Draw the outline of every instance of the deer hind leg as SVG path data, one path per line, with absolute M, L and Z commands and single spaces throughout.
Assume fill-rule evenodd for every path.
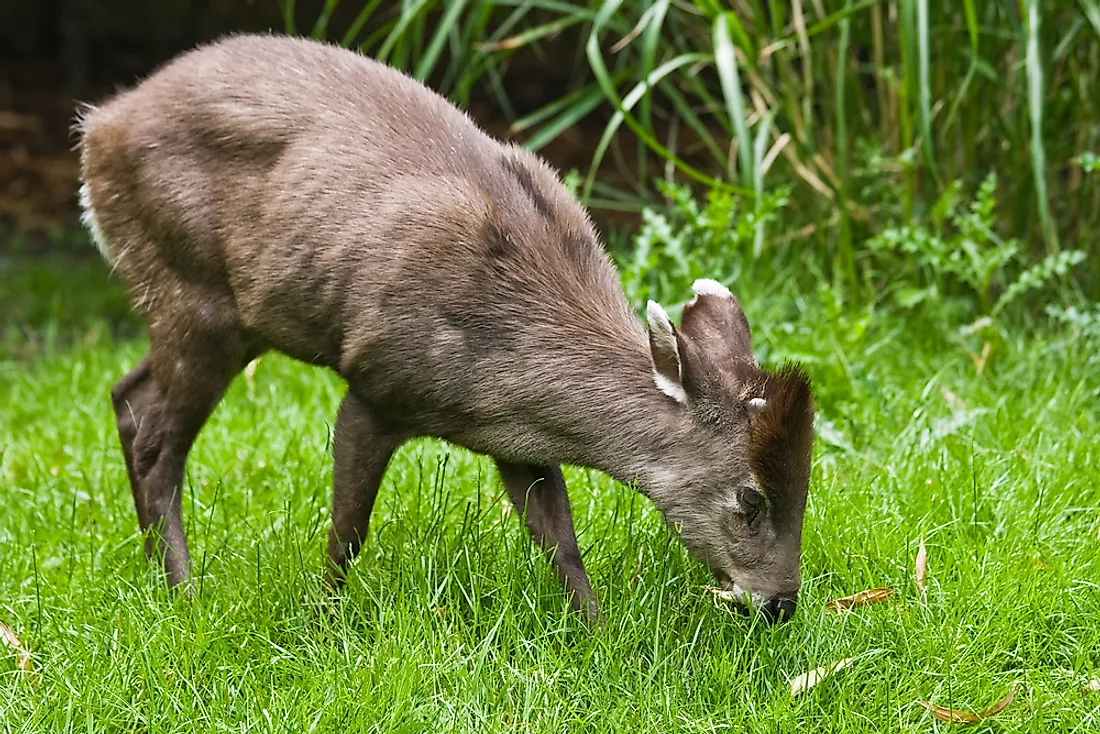
M 528 529 L 535 542 L 547 552 L 556 567 L 560 581 L 570 598 L 573 608 L 583 614 L 590 622 L 601 623 L 602 617 L 583 564 L 578 546 L 566 486 L 559 466 L 540 466 L 508 463 L 498 459 L 497 464 L 502 481 L 514 506 L 523 514 Z
M 111 393 L 126 465 L 140 525 L 146 536 L 146 553 L 161 560 L 171 587 L 189 581 L 190 560 L 181 517 L 182 493 L 185 462 L 194 440 L 235 375 L 258 350 L 249 350 L 232 310 L 217 311 L 211 300 L 188 301 L 183 298 L 164 321 L 153 320 L 150 330 L 150 354 L 114 386 Z

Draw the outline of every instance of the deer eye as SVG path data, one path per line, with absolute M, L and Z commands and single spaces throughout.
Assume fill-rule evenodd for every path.
M 751 488 L 744 488 L 739 491 L 738 499 L 744 514 L 750 525 L 756 520 L 764 509 L 766 504 L 763 494 L 756 490 Z

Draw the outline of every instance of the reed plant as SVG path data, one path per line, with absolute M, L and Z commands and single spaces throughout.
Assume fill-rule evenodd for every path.
M 592 204 L 659 202 L 658 176 L 730 191 L 750 202 L 762 200 L 766 191 L 789 186 L 792 204 L 779 234 L 757 229 L 752 252 L 756 258 L 793 231 L 853 284 L 866 279 L 857 267 L 864 242 L 885 228 L 925 221 L 945 192 L 959 185 L 973 191 L 991 173 L 996 175 L 1003 215 L 997 225 L 1035 260 L 1069 247 L 1099 257 L 1100 188 L 1076 160 L 1097 148 L 1100 119 L 1096 81 L 1100 73 L 1100 0 L 962 0 L 957 3 L 930 3 L 926 0 L 474 0 L 349 0 L 340 29 L 331 23 L 342 0 L 326 0 L 324 12 L 299 29 L 294 0 L 281 0 L 289 30 L 330 38 L 408 70 L 462 104 L 474 94 L 490 93 L 516 136 L 536 151 L 582 120 L 599 119 L 602 126 L 579 192 Z M 533 111 L 516 111 L 509 96 L 526 79 L 511 70 L 516 59 L 569 70 L 568 83 Z M 614 165 L 628 165 L 626 184 L 610 192 L 604 174 Z

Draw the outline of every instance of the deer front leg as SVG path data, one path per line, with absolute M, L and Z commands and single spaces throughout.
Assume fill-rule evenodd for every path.
M 556 466 L 540 466 L 510 463 L 497 459 L 499 473 L 511 500 L 517 510 L 523 514 L 528 529 L 535 542 L 545 549 L 557 569 L 560 580 L 570 598 L 573 608 L 583 614 L 590 623 L 602 624 L 602 617 L 582 562 L 578 546 L 565 483 L 560 468 Z
M 365 404 L 349 391 L 342 402 L 335 425 L 333 450 L 334 459 L 333 524 L 329 531 L 328 554 L 330 562 L 328 581 L 331 587 L 338 588 L 343 584 L 347 566 L 358 552 L 367 533 L 374 502 L 389 460 L 400 441 L 377 424 Z

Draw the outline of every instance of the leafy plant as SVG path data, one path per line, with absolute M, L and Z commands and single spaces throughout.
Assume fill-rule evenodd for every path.
M 1093 173 L 1100 170 L 1100 157 L 1091 151 L 1087 151 L 1075 157 L 1074 162 L 1078 164 L 1087 173 Z
M 951 183 L 935 204 L 925 222 L 899 227 L 889 227 L 868 241 L 866 260 L 874 278 L 886 285 L 900 308 L 911 309 L 923 304 L 932 304 L 946 309 L 956 318 L 997 315 L 1025 294 L 1039 290 L 1068 275 L 1071 268 L 1085 260 L 1085 252 L 1069 250 L 1049 255 L 1029 267 L 1019 242 L 1015 239 L 1003 239 L 997 235 L 997 177 L 991 173 L 982 182 L 969 205 L 963 206 L 960 200 L 961 182 Z
M 1100 339 L 1100 304 L 1094 304 L 1091 309 L 1079 309 L 1075 306 L 1063 307 L 1055 305 L 1048 305 L 1045 312 L 1055 321 L 1068 326 L 1076 332 L 1094 339 Z
M 1052 254 L 1020 273 L 1015 280 L 1011 282 L 998 299 L 993 309 L 993 315 L 1000 313 L 1003 308 L 1014 302 L 1027 293 L 1037 291 L 1059 280 L 1067 277 L 1072 267 L 1085 261 L 1087 257 L 1083 251 L 1071 250 Z
M 753 261 L 754 243 L 767 224 L 775 220 L 787 201 L 787 190 L 769 193 L 747 204 L 744 197 L 726 188 L 712 188 L 702 206 L 687 186 L 659 181 L 656 185 L 668 199 L 669 205 L 662 208 L 648 207 L 642 211 L 642 224 L 631 251 L 619 256 L 618 262 L 627 296 L 636 307 L 642 308 L 648 299 L 674 303 L 690 292 L 690 285 L 697 278 L 713 278 L 728 284 L 736 280 L 744 265 Z

